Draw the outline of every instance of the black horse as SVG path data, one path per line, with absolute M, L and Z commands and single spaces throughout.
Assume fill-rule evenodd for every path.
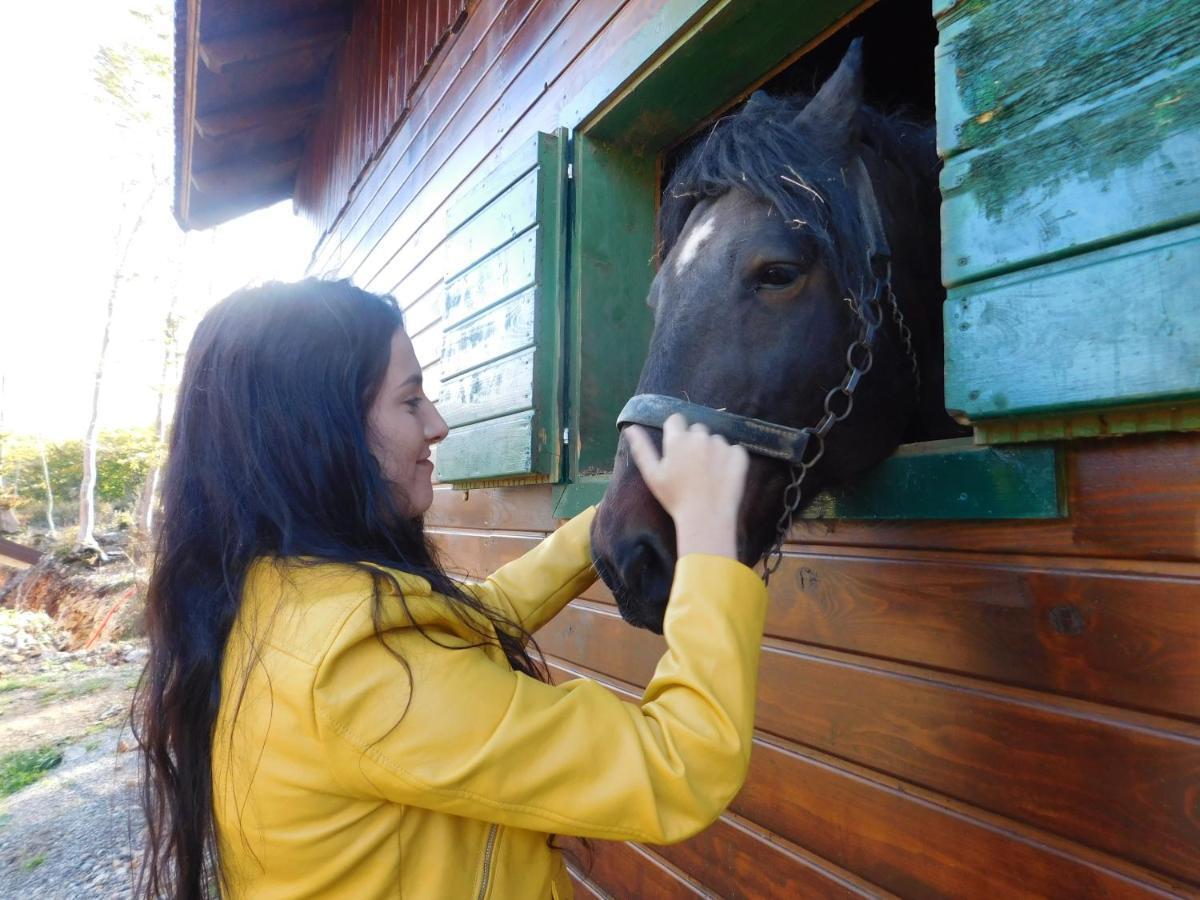
M 834 74 L 811 100 L 754 94 L 739 112 L 719 121 L 680 164 L 664 194 L 659 220 L 661 265 L 647 297 L 656 321 L 638 390 L 795 428 L 816 426 L 824 415 L 828 393 L 846 380 L 849 363 L 865 369 L 863 347 L 850 347 L 865 336 L 870 346 L 870 367 L 852 389 L 852 411 L 827 431 L 823 454 L 801 483 L 801 506 L 822 488 L 850 478 L 881 461 L 902 442 L 962 433 L 945 413 L 943 399 L 937 164 L 932 129 L 863 105 L 861 48 L 856 40 Z M 673 524 L 646 488 L 621 438 L 608 490 L 592 533 L 593 556 L 626 621 L 660 632 L 675 560 Z M 739 518 L 738 549 L 740 560 L 752 565 L 772 546 L 793 470 L 789 463 L 754 454 Z M 849 396 L 832 397 L 835 413 L 845 413 Z

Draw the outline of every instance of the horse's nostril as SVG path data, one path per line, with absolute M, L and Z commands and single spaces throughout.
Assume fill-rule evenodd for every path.
M 622 613 L 631 623 L 656 630 L 661 630 L 662 617 L 667 603 L 673 570 L 673 560 L 663 545 L 652 535 L 641 535 L 619 547 L 613 557 L 626 593 L 620 606 Z

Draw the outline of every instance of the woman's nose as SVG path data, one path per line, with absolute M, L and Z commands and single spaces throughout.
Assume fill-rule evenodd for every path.
M 437 409 L 436 405 L 431 401 L 427 407 L 429 411 L 425 424 L 425 433 L 427 441 L 432 445 L 440 442 L 448 435 L 448 425 Z

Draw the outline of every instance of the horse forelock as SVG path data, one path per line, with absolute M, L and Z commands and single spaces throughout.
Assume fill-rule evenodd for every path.
M 869 245 L 867 230 L 861 219 L 852 164 L 857 148 L 848 148 L 849 135 L 820 134 L 796 121 L 810 97 L 774 97 L 757 93 L 738 113 L 720 119 L 681 162 L 664 193 L 659 215 L 660 259 L 664 260 L 683 234 L 693 209 L 703 200 L 716 198 L 731 190 L 743 190 L 771 204 L 791 227 L 806 229 L 826 250 L 827 255 L 847 291 L 865 290 L 870 276 L 868 258 L 861 249 Z M 865 105 L 859 113 L 860 141 L 893 165 L 897 177 L 932 186 L 936 183 L 936 157 L 927 136 L 929 128 L 899 115 L 885 115 Z

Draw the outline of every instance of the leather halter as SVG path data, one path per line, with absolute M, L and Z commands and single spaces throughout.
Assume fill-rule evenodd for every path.
M 693 403 L 669 396 L 656 394 L 637 394 L 624 405 L 617 419 L 618 430 L 631 423 L 661 429 L 666 419 L 674 413 L 682 413 L 689 424 L 701 423 L 711 432 L 743 446 L 748 452 L 798 465 L 803 464 L 810 439 L 814 433 L 813 428 L 794 428 Z M 855 185 L 860 215 L 866 233 L 870 267 L 878 286 L 884 283 L 890 263 L 890 251 L 879 207 L 866 165 L 860 156 L 855 159 Z M 855 378 L 851 391 L 858 385 Z
M 809 440 L 809 432 L 719 410 L 659 394 L 638 394 L 629 400 L 619 414 L 618 427 L 632 423 L 661 429 L 667 417 L 675 413 L 682 413 L 689 424 L 699 423 L 730 441 L 742 445 L 747 451 L 760 455 L 797 464 L 803 459 Z

